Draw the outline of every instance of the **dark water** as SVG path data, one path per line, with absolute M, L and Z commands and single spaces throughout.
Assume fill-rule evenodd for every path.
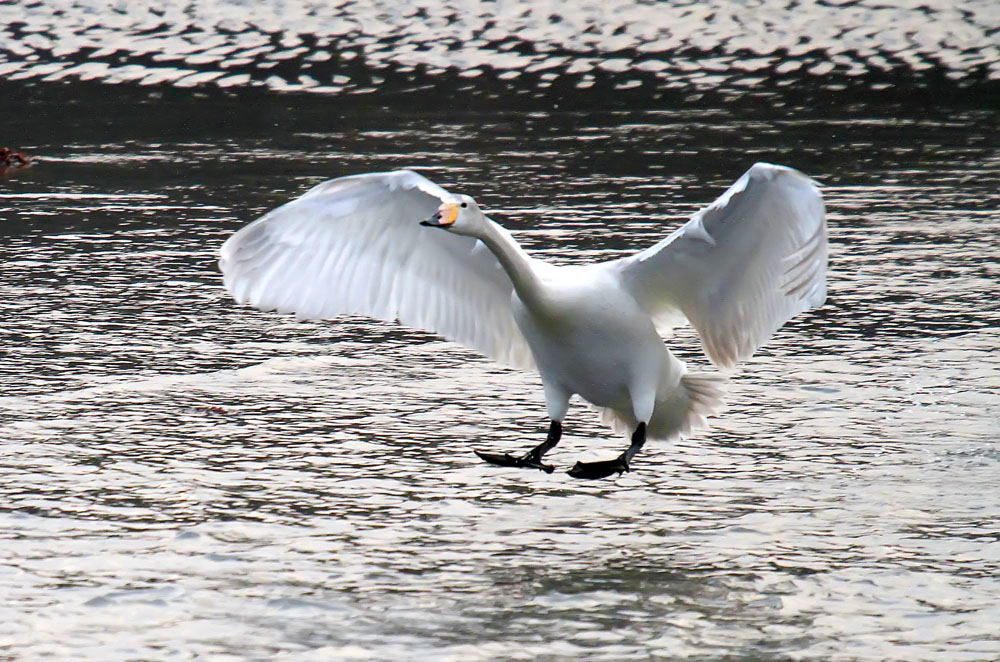
M 9 79 L 0 84 L 19 110 L 6 117 L 3 142 L 32 154 L 35 164 L 0 181 L 0 659 L 571 660 L 994 660 L 1000 657 L 1000 488 L 1000 304 L 1000 144 L 997 111 L 988 104 L 859 103 L 841 98 L 833 105 L 650 104 L 625 110 L 552 108 L 543 98 L 513 109 L 443 107 L 237 90 L 230 93 Z M 787 325 L 733 380 L 729 409 L 692 440 L 644 448 L 631 473 L 602 483 L 482 466 L 470 449 L 522 450 L 538 442 L 547 423 L 538 378 L 502 368 L 430 335 L 362 319 L 308 323 L 235 307 L 222 290 L 214 259 L 222 240 L 253 217 L 330 176 L 408 166 L 457 191 L 471 193 L 529 249 L 559 264 L 609 258 L 652 244 L 760 159 L 796 166 L 821 181 L 829 212 L 831 259 L 829 303 Z M 625 446 L 577 403 L 553 463 L 609 457 Z M 690 333 L 672 344 L 686 361 L 707 367 Z

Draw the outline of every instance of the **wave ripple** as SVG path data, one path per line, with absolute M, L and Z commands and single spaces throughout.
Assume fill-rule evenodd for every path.
M 181 88 L 260 89 L 354 95 L 396 95 L 444 105 L 476 102 L 522 104 L 542 101 L 583 106 L 713 99 L 797 97 L 812 99 L 894 97 L 927 90 L 981 98 L 1000 89 L 1000 5 L 992 0 L 758 0 L 740 4 L 717 0 L 708 2 L 638 3 L 627 0 L 570 3 L 504 2 L 338 3 L 225 1 L 175 4 L 171 3 L 55 0 L 41 4 L 0 4 L 0 78 L 43 82 L 96 80 L 104 83 Z

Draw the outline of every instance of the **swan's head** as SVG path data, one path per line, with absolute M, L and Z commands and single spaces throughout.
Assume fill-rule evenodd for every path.
M 457 195 L 441 204 L 436 213 L 430 218 L 421 222 L 421 225 L 441 228 L 457 234 L 469 236 L 479 236 L 485 224 L 485 217 L 472 197 L 465 195 Z

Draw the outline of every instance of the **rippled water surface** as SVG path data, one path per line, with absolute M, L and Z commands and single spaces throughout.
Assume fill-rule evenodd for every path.
M 713 0 L 658 2 L 626 0 L 503 0 L 422 0 L 404 3 L 383 1 L 229 0 L 159 3 L 148 0 L 50 0 L 0 3 L 0 77 L 51 84 L 88 80 L 155 88 L 240 89 L 249 87 L 361 97 L 372 96 L 427 100 L 429 91 L 443 100 L 509 105 L 526 98 L 542 98 L 568 106 L 633 104 L 711 98 L 780 104 L 790 96 L 823 103 L 831 97 L 909 94 L 916 90 L 941 98 L 977 98 L 993 104 L 1000 91 L 1000 4 L 992 0 Z
M 745 112 L 737 105 L 585 112 L 356 106 L 331 97 L 184 95 L 122 101 L 107 88 L 56 100 L 29 87 L 6 129 L 35 162 L 0 179 L 0 656 L 16 659 L 701 660 L 994 660 L 1000 657 L 1000 472 L 999 141 L 995 110 L 848 107 Z M 827 201 L 831 247 L 829 304 L 788 324 L 732 381 L 729 409 L 708 429 L 681 443 L 647 445 L 628 475 L 600 482 L 483 466 L 471 449 L 523 450 L 540 441 L 547 423 L 538 376 L 510 371 L 431 335 L 358 318 L 308 323 L 234 306 L 222 289 L 214 258 L 222 240 L 253 217 L 331 176 L 413 166 L 447 187 L 472 194 L 530 250 L 561 264 L 614 257 L 650 245 L 719 193 L 757 159 L 794 165 L 820 180 Z M 608 459 L 624 447 L 581 402 L 571 408 L 563 443 L 547 457 L 563 470 L 579 459 Z M 671 345 L 694 367 L 709 368 L 690 332 Z

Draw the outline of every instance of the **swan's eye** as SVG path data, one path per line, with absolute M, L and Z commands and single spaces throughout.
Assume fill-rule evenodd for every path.
M 468 203 L 466 202 L 462 202 L 460 206 L 463 208 L 467 208 L 468 207 Z

